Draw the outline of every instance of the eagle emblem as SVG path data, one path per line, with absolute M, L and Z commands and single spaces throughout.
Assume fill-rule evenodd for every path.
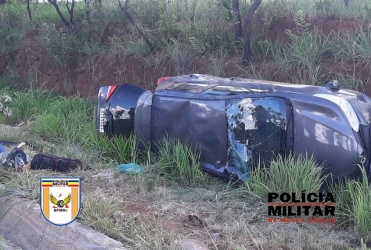
M 54 198 L 53 194 L 50 194 L 50 202 L 60 208 L 66 207 L 64 208 L 69 208 L 68 205 L 70 203 L 71 199 L 71 194 L 70 194 L 65 198 L 62 200 L 58 200 L 55 196 Z

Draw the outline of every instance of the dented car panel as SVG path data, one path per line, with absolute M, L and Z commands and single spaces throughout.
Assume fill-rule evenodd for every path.
M 164 140 L 176 138 L 193 147 L 201 150 L 201 159 L 204 170 L 212 174 L 227 178 L 233 177 L 243 181 L 247 180 L 250 172 L 258 163 L 268 161 L 278 155 L 313 155 L 319 164 L 324 164 L 325 173 L 338 177 L 356 176 L 359 172 L 358 164 L 363 163 L 369 173 L 371 145 L 370 131 L 371 113 L 371 99 L 365 95 L 358 92 L 340 89 L 336 83 L 328 84 L 324 87 L 291 84 L 239 78 L 222 78 L 198 74 L 162 78 L 154 92 L 125 84 L 115 87 L 101 87 L 98 98 L 97 123 L 97 132 L 112 135 L 120 134 L 127 136 L 133 132 L 142 137 L 143 146 Z
M 151 129 L 151 141 L 160 141 L 167 138 L 177 138 L 195 148 L 199 148 L 203 152 L 202 157 L 202 161 L 215 165 L 218 161 L 225 165 L 226 161 L 227 146 L 226 142 L 227 138 L 225 116 L 225 100 L 186 99 L 157 95 L 155 93 L 152 104 Z

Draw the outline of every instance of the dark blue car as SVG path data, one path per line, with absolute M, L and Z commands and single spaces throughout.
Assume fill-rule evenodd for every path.
M 335 80 L 323 86 L 309 86 L 249 79 L 233 78 L 222 78 L 206 75 L 195 74 L 163 78 L 154 92 L 128 84 L 103 87 L 99 90 L 96 128 L 99 133 L 109 135 L 129 135 L 133 132 L 140 136 L 147 145 L 163 138 L 177 138 L 189 145 L 200 148 L 202 153 L 202 165 L 205 171 L 224 177 L 236 176 L 241 180 L 246 180 L 250 169 L 259 161 L 268 161 L 279 154 L 286 155 L 314 155 L 318 163 L 324 163 L 324 173 L 331 174 L 336 178 L 356 176 L 360 173 L 358 164 L 362 164 L 370 173 L 370 163 L 371 141 L 370 135 L 371 121 L 371 99 L 363 93 L 350 90 L 343 90 Z

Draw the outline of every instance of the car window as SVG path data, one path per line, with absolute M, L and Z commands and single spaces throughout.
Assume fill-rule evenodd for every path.
M 204 94 L 217 95 L 234 95 L 242 93 L 248 93 L 252 92 L 250 90 L 243 87 L 233 86 L 228 86 L 222 85 L 220 86 L 216 86 L 207 90 L 205 90 Z
M 206 83 L 174 83 L 170 85 L 167 89 L 172 90 L 183 91 L 191 93 L 201 93 L 207 89 L 211 88 L 217 85 L 218 84 Z
M 284 148 L 286 129 L 286 107 L 284 99 L 273 97 L 264 97 L 260 98 L 231 99 L 227 101 L 226 106 L 229 140 L 229 161 L 238 162 L 239 170 L 245 172 L 249 169 L 250 165 L 259 161 L 269 161 L 276 155 L 284 153 Z

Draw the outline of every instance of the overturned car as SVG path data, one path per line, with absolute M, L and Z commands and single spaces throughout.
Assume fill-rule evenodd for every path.
M 371 131 L 371 99 L 363 93 L 350 90 L 342 90 L 336 81 L 327 83 L 324 87 L 292 84 L 239 78 L 220 78 L 207 75 L 195 74 L 161 78 L 154 93 L 150 91 L 128 84 L 113 86 L 104 86 L 99 89 L 96 128 L 100 134 L 129 136 L 132 132 L 140 136 L 146 145 L 165 138 L 176 138 L 193 147 L 202 150 L 202 166 L 205 171 L 221 177 L 236 177 L 242 181 L 246 180 L 250 171 L 258 162 L 267 161 L 278 155 L 314 155 L 317 162 L 325 166 L 324 173 L 331 174 L 334 178 L 358 176 L 360 172 L 358 164 L 365 166 L 370 173 Z

